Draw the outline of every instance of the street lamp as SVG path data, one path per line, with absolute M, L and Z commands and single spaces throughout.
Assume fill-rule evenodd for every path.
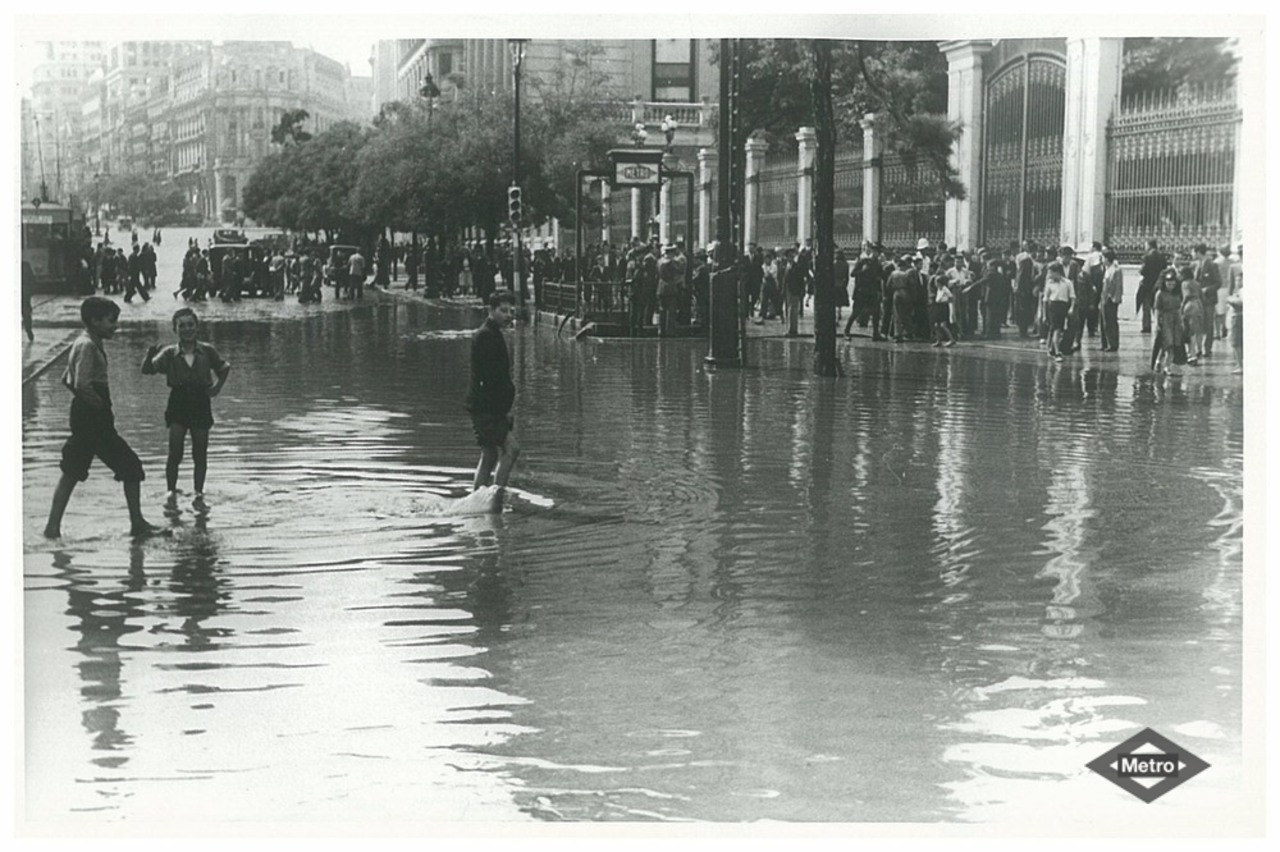
M 669 114 L 664 117 L 661 125 L 661 129 L 664 134 L 666 141 L 666 149 L 669 153 L 673 147 L 675 133 L 679 125 L 677 121 Z
M 427 101 L 428 107 L 428 126 L 430 126 L 433 114 L 434 106 L 434 100 L 441 95 L 441 91 L 434 81 L 432 74 L 428 72 L 424 77 L 419 88 L 419 95 Z
M 522 65 L 525 54 L 526 39 L 507 39 L 512 62 L 514 93 L 514 135 L 512 177 L 512 187 L 518 189 L 521 185 L 520 162 L 520 98 Z M 521 226 L 520 222 L 513 222 L 515 234 L 515 254 L 512 265 L 512 285 L 522 308 L 525 304 L 522 272 L 523 252 Z
M 630 135 L 636 148 L 643 147 L 648 135 L 647 131 L 643 122 L 636 122 Z

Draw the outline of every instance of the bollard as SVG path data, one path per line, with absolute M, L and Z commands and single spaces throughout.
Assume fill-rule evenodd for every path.
M 741 327 L 739 313 L 739 290 L 737 269 L 729 268 L 711 275 L 710 312 L 710 353 L 705 360 L 708 365 L 716 367 L 728 367 L 741 366 Z

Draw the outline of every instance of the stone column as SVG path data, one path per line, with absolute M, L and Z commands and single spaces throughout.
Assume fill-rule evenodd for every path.
M 863 171 L 863 240 L 877 244 L 880 240 L 880 210 L 883 143 L 883 135 L 876 132 L 877 118 L 876 114 L 867 114 L 860 122 L 863 132 L 863 152 L 864 162 L 870 165 Z
M 638 236 L 641 236 L 643 231 L 642 214 L 642 201 L 641 194 L 642 190 L 638 187 L 631 187 L 631 197 L 630 234 L 633 239 Z
M 768 146 L 766 139 L 753 137 L 747 140 L 745 147 L 746 153 L 744 213 L 744 245 L 749 246 L 757 241 L 760 190 L 758 177 L 764 168 Z
M 967 189 L 966 199 L 947 199 L 945 206 L 945 243 L 963 250 L 976 248 L 981 238 L 981 191 L 985 81 L 983 60 L 995 43 L 989 40 L 946 41 L 938 45 L 948 60 L 948 117 L 962 126 L 961 134 L 955 146 L 954 160 L 959 172 L 959 179 Z
M 1118 107 L 1121 77 L 1123 40 L 1119 38 L 1072 38 L 1067 40 L 1066 96 L 1061 221 L 1062 244 L 1076 246 L 1105 238 L 1105 201 L 1107 160 L 1106 131 L 1108 122 Z
M 817 148 L 816 129 L 811 127 L 802 127 L 795 137 L 799 145 L 798 164 L 797 241 L 803 246 L 805 240 L 812 237 L 812 217 L 814 170 Z
M 712 193 L 712 184 L 717 172 L 718 154 L 714 149 L 703 148 L 698 151 L 699 175 L 699 213 L 698 246 L 705 248 L 712 241 L 713 226 L 716 213 L 715 202 Z
M 1234 250 L 1244 242 L 1243 228 L 1245 204 L 1245 187 L 1246 171 L 1245 166 L 1248 142 L 1243 132 L 1243 121 L 1236 123 L 1234 137 L 1234 150 L 1232 208 L 1232 223 L 1230 243 Z
M 670 230 L 671 206 L 671 179 L 669 178 L 661 181 L 658 200 L 659 204 L 658 213 L 660 242 L 665 245 L 671 241 Z
M 611 212 L 610 201 L 610 194 L 611 190 L 608 180 L 600 180 L 601 196 L 601 212 L 602 242 L 607 245 L 611 242 L 610 228 Z

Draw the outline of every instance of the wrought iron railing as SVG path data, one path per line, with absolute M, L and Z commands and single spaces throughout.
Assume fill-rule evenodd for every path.
M 758 244 L 764 247 L 790 247 L 797 242 L 798 224 L 798 154 L 793 153 L 789 155 L 771 156 L 767 165 L 757 176 L 758 196 L 756 237 Z
M 880 241 L 886 246 L 896 248 L 913 248 L 921 237 L 935 244 L 943 239 L 945 232 L 945 197 L 941 177 L 931 165 L 922 161 L 908 161 L 897 155 L 885 155 L 882 166 Z
M 1185 250 L 1200 242 L 1216 247 L 1230 243 L 1238 224 L 1233 220 L 1237 147 L 1242 115 L 1234 89 L 1226 86 L 1141 95 L 1126 100 L 1108 128 L 1107 241 L 1126 259 L 1135 259 L 1145 251 L 1147 241 L 1154 238 L 1164 250 Z
M 863 239 L 864 201 L 863 190 L 867 166 L 861 144 L 837 149 L 835 156 L 834 195 L 834 237 L 836 245 L 848 248 L 857 248 Z

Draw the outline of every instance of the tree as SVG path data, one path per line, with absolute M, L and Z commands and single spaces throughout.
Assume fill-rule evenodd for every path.
M 1122 92 L 1126 95 L 1185 90 L 1194 87 L 1231 81 L 1235 78 L 1238 62 L 1236 40 L 1223 38 L 1126 38 L 1124 42 Z
M 836 323 L 833 287 L 834 247 L 834 186 L 836 130 L 832 91 L 832 41 L 816 38 L 811 45 L 815 73 L 811 79 L 811 97 L 818 145 L 815 167 L 815 198 L 814 317 L 815 339 L 814 369 L 817 375 L 835 377 L 839 372 L 836 351 Z M 840 286 L 847 286 L 846 282 L 839 282 Z
M 166 220 L 182 212 L 186 205 L 186 197 L 181 188 L 172 183 L 147 173 L 129 173 L 111 176 L 104 184 L 100 194 L 101 201 L 116 210 L 144 222 L 158 222 Z
M 947 118 L 947 66 L 936 42 L 839 41 L 831 43 L 831 87 L 837 131 L 852 137 L 861 133 L 859 122 L 868 112 L 883 116 L 881 127 L 887 135 L 887 148 L 901 156 L 910 168 L 922 162 L 935 174 L 946 196 L 964 199 L 966 190 L 950 157 L 962 128 Z M 742 90 L 743 126 L 774 141 L 792 140 L 797 127 L 815 122 L 809 86 L 815 72 L 813 53 L 794 39 L 749 39 L 741 42 L 744 59 Z
M 281 145 L 302 143 L 310 140 L 313 136 L 302 129 L 302 124 L 309 119 L 309 111 L 300 108 L 283 112 L 279 122 L 271 131 L 271 140 L 273 144 Z

